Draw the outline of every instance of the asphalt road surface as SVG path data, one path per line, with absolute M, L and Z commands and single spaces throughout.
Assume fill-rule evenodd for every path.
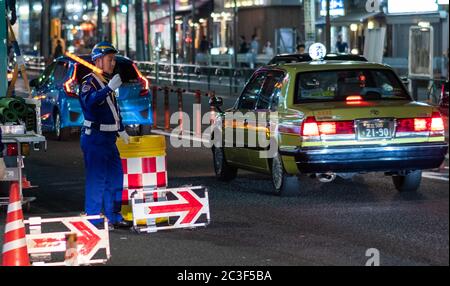
M 380 174 L 359 175 L 351 180 L 338 179 L 331 183 L 321 183 L 315 179 L 300 177 L 298 181 L 299 195 L 291 198 L 281 198 L 273 195 L 269 176 L 240 171 L 238 178 L 230 183 L 218 182 L 214 176 L 211 151 L 205 148 L 172 148 L 167 137 L 167 156 L 169 187 L 177 187 L 185 185 L 203 185 L 209 189 L 211 224 L 207 227 L 194 230 L 175 230 L 139 235 L 127 230 L 115 230 L 110 233 L 111 251 L 112 257 L 107 265 L 243 265 L 247 266 L 292 265 L 364 265 L 369 258 L 366 254 L 367 250 L 374 248 L 380 252 L 380 265 L 449 265 L 449 180 L 448 159 L 445 168 L 425 172 L 420 190 L 415 194 L 399 194 L 395 189 L 390 178 Z M 37 198 L 25 216 L 62 217 L 77 215 L 84 209 L 84 170 L 78 135 L 74 134 L 71 141 L 60 142 L 49 139 L 47 152 L 33 152 L 24 164 L 29 180 L 40 188 L 24 191 L 25 196 L 33 196 Z M 163 96 L 158 97 L 158 125 L 163 125 Z M 0 215 L 0 231 L 4 229 L 5 211 Z M 191 109 L 192 100 L 184 100 L 185 111 Z M 170 102 L 170 113 L 177 110 L 176 100 Z M 235 99 L 224 98 L 225 106 L 230 106 Z M 204 113 L 207 109 L 206 96 L 201 102 Z M 0 234 L 0 243 L 4 239 Z
M 449 195 L 448 168 L 434 173 L 434 177 L 424 178 L 420 190 L 415 194 L 398 194 L 394 188 L 391 179 L 380 174 L 359 175 L 349 181 L 340 179 L 328 185 L 306 177 L 300 177 L 298 197 L 282 198 L 273 195 L 269 177 L 242 171 L 232 183 L 220 183 L 214 178 L 211 152 L 205 148 L 167 148 L 169 187 L 176 187 L 188 184 L 205 186 L 209 188 L 211 223 L 208 227 L 194 230 L 182 230 L 162 231 L 150 234 L 136 234 L 127 230 L 115 230 L 110 232 L 110 240 L 112 257 L 106 265 L 175 265 L 179 266 L 212 265 L 243 265 L 247 266 L 292 265 L 366 265 L 366 251 L 372 247 L 380 251 L 381 265 L 449 265 Z M 83 210 L 84 198 L 84 172 L 82 155 L 76 134 L 70 142 L 49 141 L 48 152 L 34 152 L 25 162 L 29 180 L 40 188 L 24 191 L 24 196 L 34 196 L 38 199 L 31 204 L 31 210 L 24 216 L 61 217 L 77 215 Z M 4 229 L 5 214 L 3 210 L 0 222 L 0 230 Z

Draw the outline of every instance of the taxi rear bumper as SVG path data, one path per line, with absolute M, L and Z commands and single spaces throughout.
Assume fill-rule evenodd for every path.
M 419 170 L 437 168 L 442 164 L 448 151 L 448 145 L 444 143 L 433 143 L 419 144 L 406 144 L 386 146 L 369 146 L 321 147 L 299 148 L 292 150 L 284 150 L 280 147 L 280 152 L 282 156 L 293 156 L 300 172 L 305 173 L 338 172 L 373 172 L 375 171 L 392 172 L 408 170 Z

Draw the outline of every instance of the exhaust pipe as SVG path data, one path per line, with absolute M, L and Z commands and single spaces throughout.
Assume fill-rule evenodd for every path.
M 329 183 L 335 180 L 336 178 L 336 173 L 328 172 L 330 173 L 322 173 L 316 174 L 317 177 L 320 182 L 325 183 Z

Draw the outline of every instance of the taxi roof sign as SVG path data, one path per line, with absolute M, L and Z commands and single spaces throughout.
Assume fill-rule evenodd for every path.
M 314 60 L 321 60 L 325 57 L 327 52 L 326 48 L 323 44 L 319 43 L 315 43 L 311 45 L 309 49 L 309 54 L 313 61 Z

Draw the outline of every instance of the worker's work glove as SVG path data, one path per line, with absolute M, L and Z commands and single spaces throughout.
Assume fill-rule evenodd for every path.
M 130 138 L 126 131 L 123 131 L 119 132 L 120 139 L 121 138 L 124 142 L 125 144 L 129 144 Z
M 119 74 L 117 74 L 109 81 L 108 86 L 109 88 L 114 91 L 119 88 L 122 84 L 122 81 Z

